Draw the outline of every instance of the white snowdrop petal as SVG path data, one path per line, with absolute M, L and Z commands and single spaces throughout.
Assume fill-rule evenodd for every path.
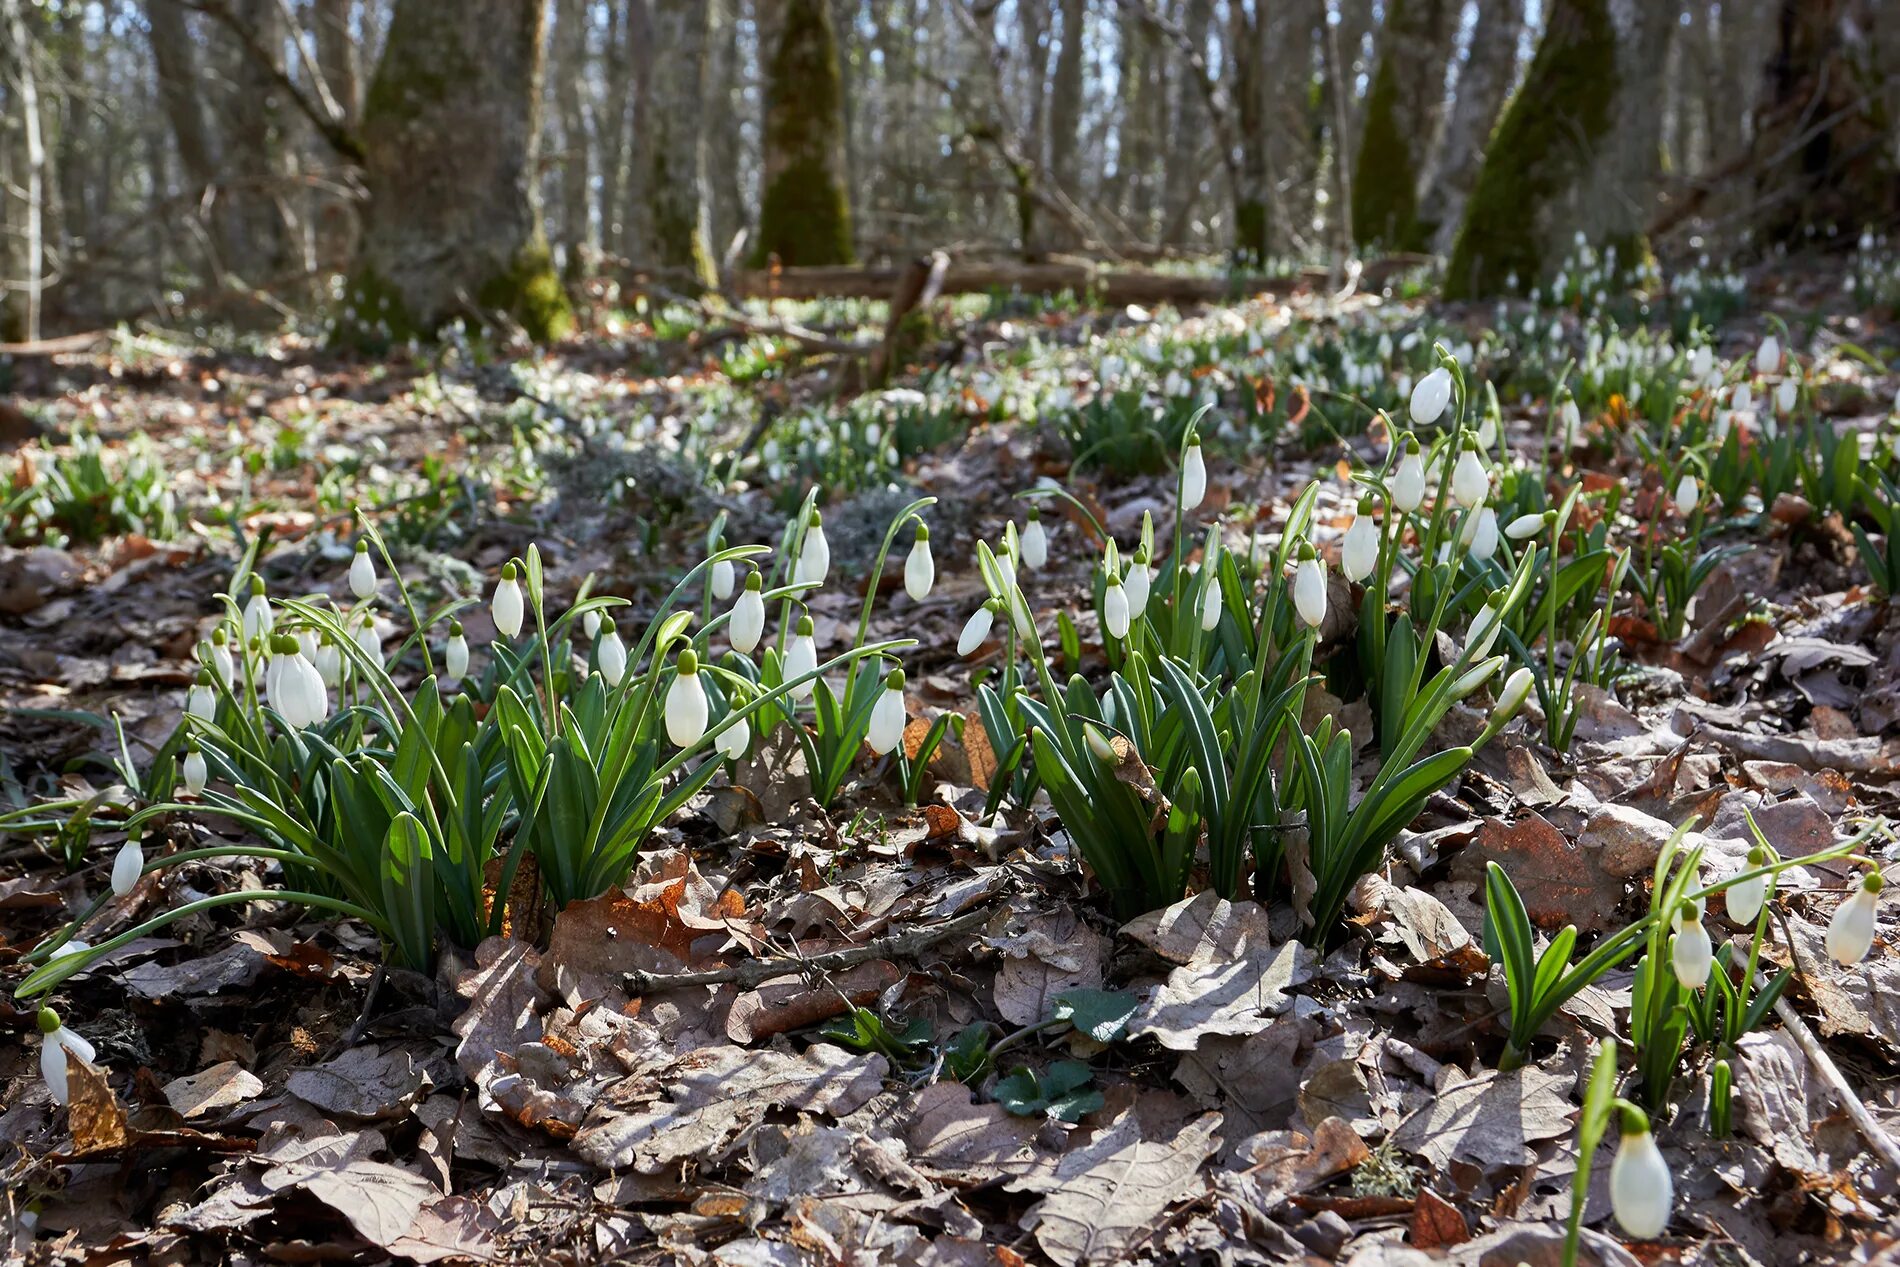
M 967 657 L 982 645 L 989 637 L 993 624 L 994 613 L 986 603 L 971 614 L 960 633 L 957 646 L 959 657 Z
M 669 740 L 678 747 L 690 747 L 704 735 L 708 722 L 708 706 L 704 690 L 697 673 L 679 673 L 669 688 L 665 704 L 665 719 Z
M 1639 1239 L 1653 1239 L 1661 1235 L 1668 1225 L 1673 1198 L 1673 1179 L 1651 1132 L 1623 1133 L 1611 1169 L 1610 1181 L 1612 1208 L 1618 1222 L 1628 1234 Z
M 110 877 L 111 890 L 116 896 L 123 897 L 132 892 L 141 876 L 145 861 L 141 845 L 137 841 L 127 840 L 116 854 Z

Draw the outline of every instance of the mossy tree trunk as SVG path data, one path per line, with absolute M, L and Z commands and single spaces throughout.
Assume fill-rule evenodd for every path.
M 1419 218 L 1419 200 L 1443 120 L 1446 72 L 1455 43 L 1456 28 L 1462 5 L 1455 0 L 1390 0 L 1380 41 L 1380 55 L 1366 106 L 1352 183 L 1354 234 L 1359 245 L 1404 251 L 1425 249 L 1430 235 Z
M 1233 140 L 1238 152 L 1229 160 L 1234 212 L 1234 261 L 1244 267 L 1258 266 L 1269 255 L 1272 245 L 1272 174 L 1269 159 L 1270 96 L 1265 82 L 1262 20 L 1241 4 L 1233 4 L 1230 15 L 1229 48 L 1232 58 L 1229 72 L 1237 136 Z
M 556 0 L 553 47 L 554 67 L 554 95 L 561 135 L 559 243 L 565 276 L 576 281 L 586 273 L 584 256 L 589 240 L 590 145 L 586 112 L 581 89 L 587 75 L 587 6 L 583 0 Z
M 551 262 L 534 187 L 546 0 L 395 0 L 382 59 L 367 91 L 361 131 L 366 191 L 363 247 L 350 298 L 355 317 L 345 327 L 375 334 L 384 323 L 393 337 L 430 332 L 454 317 L 504 313 L 537 339 L 558 338 L 572 328 L 572 310 Z
M 1460 73 L 1442 144 L 1426 184 L 1418 215 L 1422 231 L 1430 237 L 1433 249 L 1444 253 L 1452 247 L 1462 212 L 1482 164 L 1485 150 L 1514 81 L 1525 16 L 1525 0 L 1480 0 L 1468 54 Z
M 845 170 L 845 111 L 838 45 L 828 0 L 785 0 L 779 37 L 767 76 L 762 153 L 762 185 L 758 235 L 752 255 L 756 266 L 774 256 L 786 266 L 849 264 L 854 253 Z
M 650 107 L 645 113 L 643 192 L 647 206 L 648 254 L 653 265 L 690 275 L 697 283 L 710 289 L 718 279 L 711 252 L 707 130 L 703 123 L 713 6 L 706 0 L 653 0 Z
M 1545 31 L 1524 81 L 1492 138 L 1460 228 L 1446 278 L 1447 297 L 1466 298 L 1499 293 L 1514 279 L 1519 289 L 1534 286 L 1561 267 L 1579 234 L 1598 252 L 1614 251 L 1619 268 L 1628 268 L 1647 253 L 1645 230 L 1656 201 L 1659 181 L 1660 79 L 1678 7 L 1675 0 L 1550 0 Z

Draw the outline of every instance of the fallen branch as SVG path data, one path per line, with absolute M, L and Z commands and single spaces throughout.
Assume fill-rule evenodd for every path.
M 978 927 L 990 918 L 988 909 L 975 910 L 941 924 L 878 938 L 868 943 L 810 956 L 787 956 L 750 960 L 727 967 L 696 972 L 666 974 L 633 970 L 623 977 L 632 992 L 640 994 L 711 985 L 734 984 L 750 989 L 777 978 L 834 971 L 872 960 L 912 956 L 952 936 Z
M 102 330 L 19 343 L 0 342 L 0 356 L 29 357 L 48 357 L 86 352 L 110 337 L 110 331 Z
M 1848 1083 L 1828 1054 L 1785 998 L 1777 998 L 1773 1009 L 1789 1033 L 1834 1095 L 1867 1142 L 1882 1159 L 1893 1174 L 1900 1177 L 1900 1146 L 1882 1127 Z

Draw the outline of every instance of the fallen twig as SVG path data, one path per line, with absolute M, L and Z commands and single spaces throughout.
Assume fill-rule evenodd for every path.
M 981 926 L 991 915 L 987 909 L 978 909 L 941 924 L 879 938 L 860 946 L 853 946 L 808 957 L 790 956 L 750 960 L 723 968 L 683 973 L 651 973 L 635 969 L 623 977 L 631 991 L 640 994 L 707 985 L 736 984 L 749 989 L 779 977 L 812 974 L 845 968 L 875 959 L 911 956 L 954 935 Z
M 1884 1130 L 1846 1080 L 1825 1050 L 1785 998 L 1776 998 L 1774 1011 L 1821 1077 L 1833 1091 L 1836 1098 L 1868 1143 L 1895 1175 L 1900 1175 L 1900 1145 Z

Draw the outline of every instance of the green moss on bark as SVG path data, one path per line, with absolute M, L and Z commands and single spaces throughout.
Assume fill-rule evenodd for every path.
M 767 177 L 761 203 L 759 230 L 751 262 L 760 268 L 773 256 L 787 266 L 845 264 L 853 259 L 851 216 L 843 176 L 843 93 L 839 54 L 827 0 L 787 0 L 781 39 L 769 70 L 764 137 Z
M 1467 299 L 1500 293 L 1513 275 L 1524 288 L 1538 283 L 1558 262 L 1545 257 L 1554 247 L 1550 208 L 1593 176 L 1592 158 L 1613 125 L 1618 83 L 1616 33 L 1605 0 L 1556 0 L 1529 72 L 1493 136 L 1466 210 L 1447 273 L 1446 297 Z M 1627 266 L 1647 254 L 1639 233 L 1596 246 L 1616 246 L 1619 262 Z M 1631 102 L 1631 108 L 1652 108 L 1653 103 Z
M 1248 267 L 1260 266 L 1267 258 L 1269 247 L 1270 219 L 1267 205 L 1259 199 L 1244 199 L 1237 201 L 1235 209 L 1235 236 L 1234 255 L 1236 264 Z
M 573 310 L 546 243 L 537 238 L 520 252 L 511 268 L 488 281 L 479 292 L 478 301 L 484 309 L 503 312 L 519 324 L 530 337 L 538 342 L 558 340 L 572 332 L 574 325 Z
M 1353 178 L 1352 201 L 1352 231 L 1361 246 L 1381 246 L 1400 251 L 1425 250 L 1425 237 L 1417 218 L 1417 171 L 1413 163 L 1410 146 L 1398 116 L 1398 91 L 1392 57 L 1382 57 L 1367 103 L 1363 135 Z

